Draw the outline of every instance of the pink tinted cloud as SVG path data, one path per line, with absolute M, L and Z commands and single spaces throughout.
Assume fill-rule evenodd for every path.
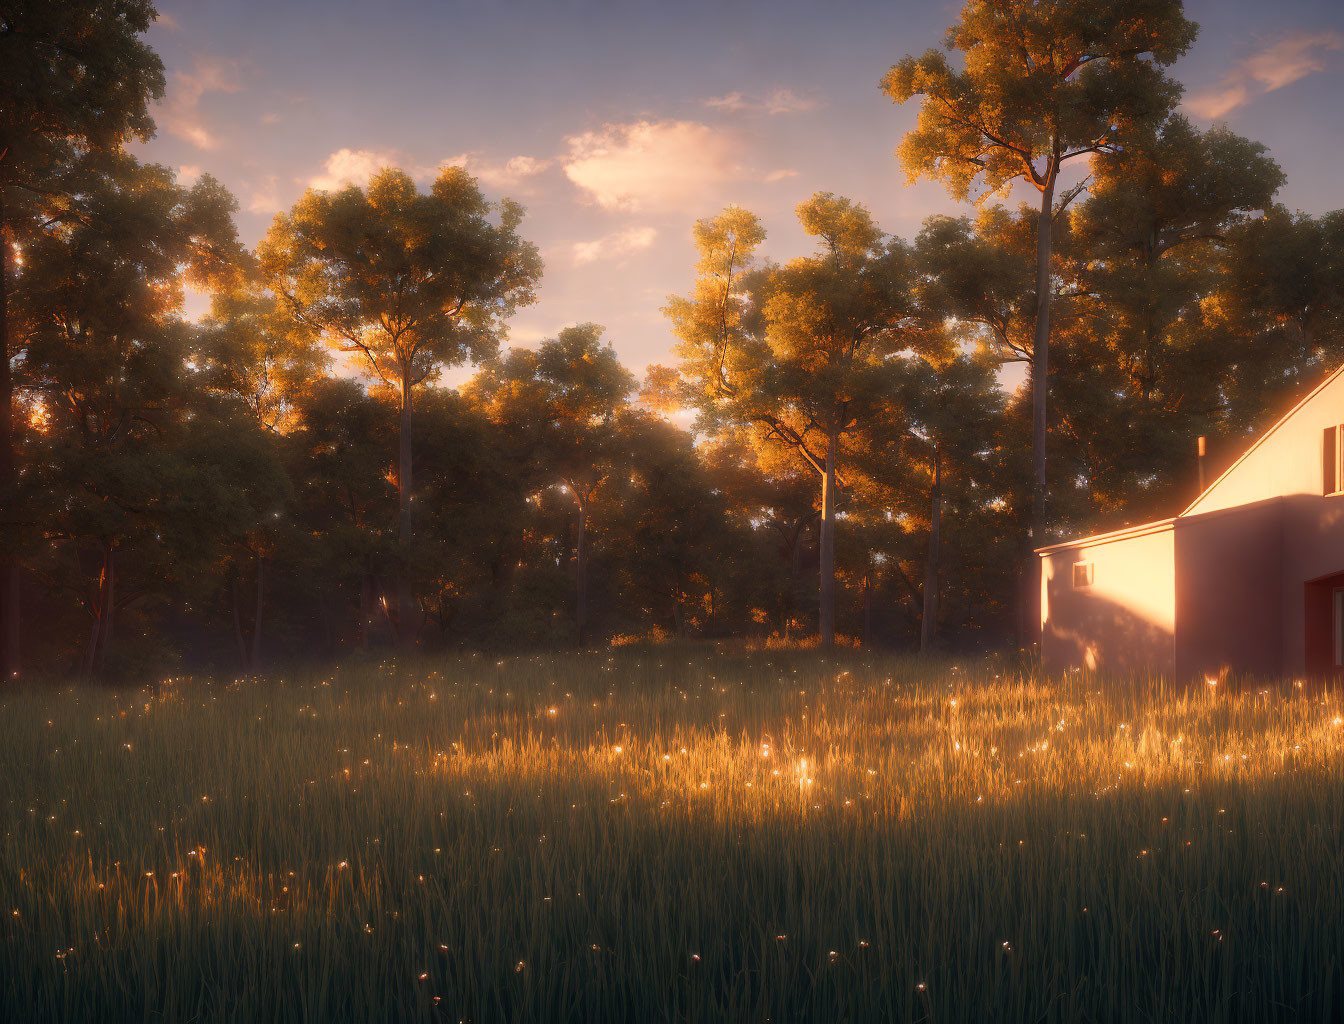
M 1331 53 L 1344 49 L 1344 35 L 1329 30 L 1321 32 L 1299 32 L 1284 38 L 1272 45 L 1239 61 L 1216 85 L 1195 92 L 1185 101 L 1185 106 L 1197 115 L 1211 119 L 1220 118 L 1260 96 L 1288 86 L 1315 72 L 1325 71 Z

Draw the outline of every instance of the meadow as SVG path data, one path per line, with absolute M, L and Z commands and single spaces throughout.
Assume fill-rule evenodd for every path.
M 1217 683 L 1186 689 L 1075 676 L 1050 680 L 988 661 L 957 665 L 883 656 L 667 647 L 614 653 L 355 664 L 321 674 L 238 680 L 172 679 L 133 689 L 71 684 L 6 690 L 0 705 L 0 1019 L 180 1021 L 871 1021 L 1333 1021 L 1343 1013 L 1344 915 L 1344 701 L 1318 686 Z

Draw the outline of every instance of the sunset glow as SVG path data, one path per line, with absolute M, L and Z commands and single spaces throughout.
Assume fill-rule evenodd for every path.
M 687 0 L 683 3 L 179 0 L 0 1 L 0 1022 L 568 1024 L 1333 1021 L 1344 1002 L 1344 201 L 1341 196 L 1344 9 L 1338 0 Z

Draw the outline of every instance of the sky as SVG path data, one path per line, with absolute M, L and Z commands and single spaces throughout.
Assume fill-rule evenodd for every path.
M 160 19 L 148 37 L 167 67 L 167 92 L 155 113 L 158 135 L 139 149 L 142 157 L 175 168 L 183 182 L 208 171 L 238 197 L 241 238 L 252 247 L 305 189 L 361 184 L 382 165 L 401 166 L 426 186 L 446 163 L 463 165 L 491 198 L 512 197 L 527 207 L 522 233 L 539 246 L 546 266 L 537 301 L 512 319 L 508 344 L 529 347 L 571 323 L 597 321 L 624 362 L 634 370 L 670 360 L 674 339 L 661 312 L 668 295 L 689 293 L 694 275 L 693 223 L 734 202 L 759 214 L 769 232 L 762 253 L 781 262 L 812 250 L 792 210 L 816 191 L 834 192 L 865 204 L 885 231 L 911 239 L 931 213 L 973 213 L 932 182 L 909 185 L 893 151 L 916 117 L 916 102 L 896 107 L 879 90 L 878 81 L 894 61 L 940 44 L 961 0 L 906 0 L 599 2 L 595 0 L 388 0 L 362 3 L 289 0 L 159 0 Z M 1344 0 L 1186 0 L 1187 15 L 1200 24 L 1199 37 L 1171 72 L 1185 84 L 1184 112 L 1202 127 L 1218 122 L 1267 145 L 1289 177 L 1280 202 L 1316 214 L 1344 206 L 1339 184 L 1344 160 Z M 187 311 L 199 314 L 206 300 L 194 296 Z

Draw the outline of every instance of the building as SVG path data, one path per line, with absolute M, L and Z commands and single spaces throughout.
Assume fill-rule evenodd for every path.
M 1339 369 L 1261 437 L 1183 512 L 1169 519 L 1040 548 L 1042 655 L 1047 666 L 1162 675 L 1182 681 L 1229 671 L 1268 676 L 1324 675 L 1344 670 L 1344 367 Z

